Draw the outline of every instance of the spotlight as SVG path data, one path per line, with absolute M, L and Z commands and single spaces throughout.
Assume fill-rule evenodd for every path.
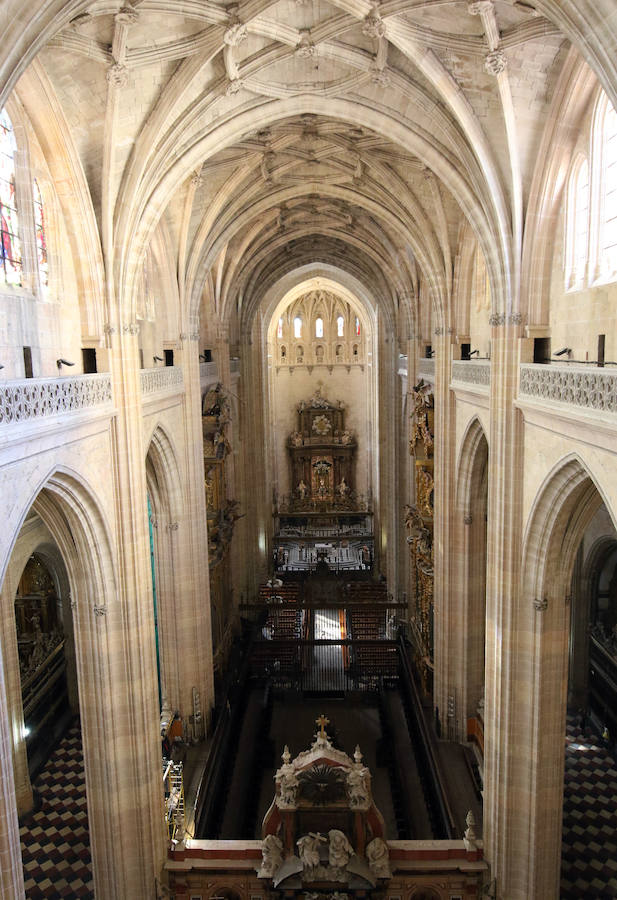
M 568 355 L 572 352 L 571 348 L 565 347 L 557 351 L 556 350 L 552 355 L 560 357 L 567 354 Z
M 432 358 L 435 355 L 436 351 L 435 349 L 430 349 L 432 350 L 428 351 L 428 358 Z
M 62 358 L 58 358 L 56 362 L 57 362 L 57 367 L 59 371 L 63 366 L 67 366 L 71 367 L 75 365 L 75 363 Z
M 205 354 L 201 354 L 200 352 L 199 356 L 199 360 L 203 362 L 205 362 L 207 361 L 206 356 Z
M 156 362 L 163 361 L 163 358 L 157 355 L 155 355 L 153 356 L 153 360 L 156 364 Z
M 475 350 L 470 351 L 469 355 L 470 359 L 471 357 L 476 355 L 479 356 L 479 350 L 477 349 L 473 349 Z

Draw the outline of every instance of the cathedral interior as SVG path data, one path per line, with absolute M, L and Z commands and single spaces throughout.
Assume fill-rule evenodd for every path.
M 0 7 L 0 494 L 0 896 L 147 900 L 559 900 L 617 897 L 617 8 L 611 0 L 4 0 Z

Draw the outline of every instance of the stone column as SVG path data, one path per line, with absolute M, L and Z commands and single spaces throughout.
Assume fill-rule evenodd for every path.
M 13 773 L 13 762 L 11 732 L 11 725 L 5 690 L 4 669 L 5 661 L 0 657 L 0 896 L 8 898 L 25 898 L 23 871 Z
M 450 575 L 451 529 L 450 515 L 454 505 L 453 479 L 455 430 L 454 425 L 454 399 L 450 390 L 451 368 L 451 334 L 448 328 L 436 328 L 433 346 L 435 350 L 434 477 L 434 560 L 435 566 L 434 589 L 434 703 L 438 710 L 443 735 L 453 740 L 457 736 L 456 679 L 456 670 L 453 664 L 453 649 L 460 637 L 461 624 L 458 610 L 453 602 Z
M 180 701 L 180 709 L 183 716 L 192 715 L 192 688 L 196 687 L 200 695 L 202 711 L 206 716 L 214 702 L 208 550 L 201 416 L 201 398 L 198 333 L 191 332 L 188 340 L 183 340 L 182 359 L 185 395 L 184 400 L 185 431 L 183 448 L 186 477 L 183 493 L 185 503 L 176 528 L 172 522 L 171 538 L 176 562 L 175 568 L 176 630 Z
M 142 429 L 141 387 L 136 323 L 131 322 L 107 329 L 111 336 L 111 371 L 116 411 L 110 434 L 111 466 L 114 474 L 115 496 L 116 572 L 103 573 L 103 581 L 96 589 L 102 593 L 90 606 L 91 587 L 86 583 L 73 585 L 75 600 L 75 631 L 81 704 L 83 742 L 95 889 L 98 900 L 116 900 L 120 896 L 149 897 L 153 892 L 154 879 L 163 865 L 165 845 L 158 696 L 146 494 L 145 451 Z
M 4 692 L 10 725 L 9 729 L 16 802 L 18 816 L 32 810 L 33 802 L 32 788 L 29 776 L 28 761 L 24 728 L 24 720 L 15 616 L 15 599 L 18 577 L 9 564 L 0 596 L 0 607 L 2 611 L 1 634 L 1 643 L 4 666 Z
M 484 812 L 484 835 L 485 853 L 497 883 L 497 896 L 503 900 L 529 900 L 542 895 L 521 892 L 521 873 L 528 871 L 529 851 L 522 806 L 529 799 L 515 787 L 513 761 L 527 767 L 532 765 L 531 736 L 517 733 L 515 723 L 516 695 L 522 686 L 518 683 L 516 613 L 520 579 L 521 503 L 523 464 L 523 442 L 521 414 L 514 406 L 518 381 L 518 318 L 500 314 L 491 316 L 491 365 L 487 543 L 485 703 Z

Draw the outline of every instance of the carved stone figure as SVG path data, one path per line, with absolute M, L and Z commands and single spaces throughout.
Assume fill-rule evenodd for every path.
M 308 487 L 301 478 L 297 488 L 299 495 L 302 500 L 306 499 L 308 492 Z
M 275 834 L 269 834 L 262 840 L 262 861 L 261 866 L 257 873 L 259 877 L 272 878 L 281 865 L 283 860 L 283 845 L 281 840 Z
M 376 837 L 367 845 L 366 854 L 369 866 L 374 875 L 380 878 L 389 878 L 391 874 L 389 863 L 389 851 L 385 842 L 380 838 Z
M 320 862 L 320 848 L 321 844 L 326 842 L 326 838 L 319 833 L 311 833 L 301 837 L 297 842 L 300 859 L 306 869 L 313 869 L 319 866 Z
M 362 765 L 357 763 L 349 772 L 347 776 L 347 784 L 350 807 L 357 809 L 367 809 L 370 801 L 367 779 L 368 770 Z
M 352 846 L 346 836 L 341 830 L 333 829 L 328 832 L 329 840 L 329 864 L 331 867 L 343 869 L 347 866 L 350 858 L 355 852 Z
M 281 770 L 277 774 L 276 779 L 280 787 L 280 792 L 276 798 L 276 803 L 279 808 L 296 808 L 296 796 L 299 783 L 292 766 L 283 766 Z M 287 771 L 282 770 L 287 769 Z

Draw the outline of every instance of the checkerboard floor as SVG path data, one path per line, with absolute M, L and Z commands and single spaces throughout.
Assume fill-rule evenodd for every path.
M 20 832 L 26 899 L 33 900 L 40 898 L 94 898 L 89 840 L 83 758 L 79 726 L 70 728 L 50 758 L 33 785 L 41 800 L 40 809 L 23 822 Z
M 604 745 L 602 739 L 588 728 L 581 732 L 577 719 L 569 716 L 567 721 L 560 900 L 603 900 L 617 897 L 617 767 L 614 756 Z

